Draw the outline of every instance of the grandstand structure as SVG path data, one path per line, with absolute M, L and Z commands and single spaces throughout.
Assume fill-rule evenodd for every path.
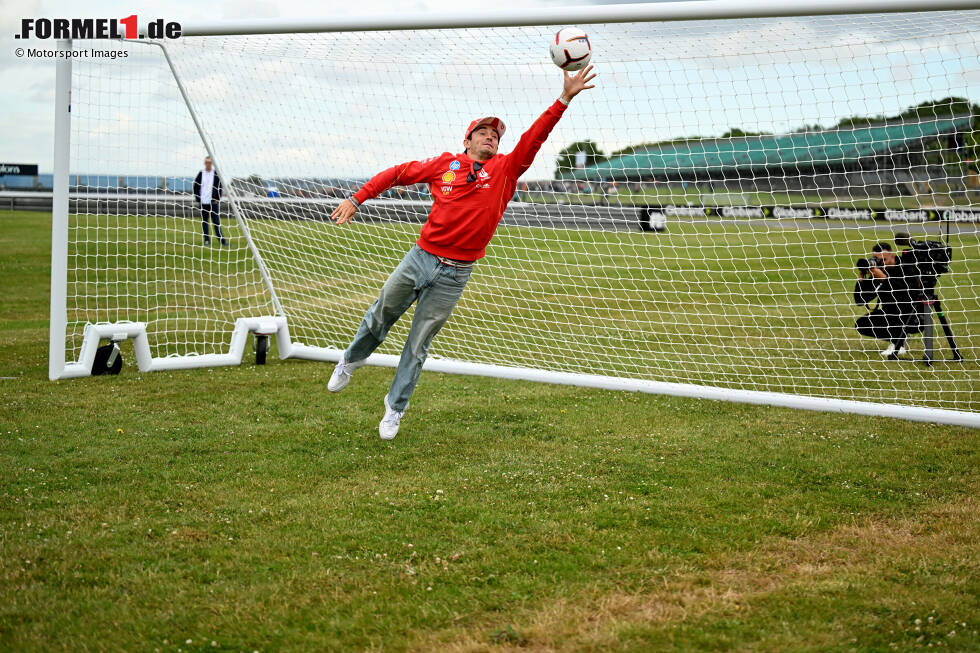
M 128 194 L 148 194 L 153 193 L 183 195 L 192 195 L 194 176 L 181 176 L 110 174 L 71 174 L 68 181 L 69 193 Z M 257 175 L 233 179 L 231 183 L 240 195 L 258 197 L 270 197 L 272 188 L 281 189 L 283 195 L 293 197 L 346 197 L 349 186 L 362 184 L 364 180 L 336 179 L 299 179 L 289 178 L 265 179 Z M 53 175 L 49 173 L 36 175 L 12 175 L 0 176 L 0 191 L 53 191 Z
M 691 183 L 740 192 L 819 192 L 849 195 L 859 192 L 868 197 L 915 195 L 921 192 L 965 192 L 970 171 L 955 165 L 938 165 L 932 161 L 937 153 L 955 152 L 960 135 L 971 130 L 973 115 L 954 117 L 917 118 L 825 130 L 807 130 L 781 135 L 766 134 L 712 139 L 693 139 L 640 147 L 626 154 L 615 156 L 590 166 L 566 171 L 565 179 L 589 182 L 627 182 L 645 184 L 672 183 Z M 937 139 L 948 142 L 947 146 L 936 148 Z

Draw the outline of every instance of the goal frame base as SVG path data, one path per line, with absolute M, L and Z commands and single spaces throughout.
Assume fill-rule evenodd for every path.
M 912 406 L 904 406 L 738 389 L 525 368 L 467 362 L 431 356 L 423 365 L 423 371 L 479 376 L 620 391 L 640 392 L 690 398 L 763 405 L 814 411 L 847 413 L 980 428 L 980 415 L 968 412 Z M 286 318 L 277 315 L 236 319 L 229 352 L 221 354 L 152 357 L 144 322 L 99 323 L 86 325 L 78 362 L 64 364 L 60 373 L 50 375 L 51 380 L 66 379 L 90 376 L 96 353 L 101 341 L 106 339 L 116 342 L 132 339 L 139 370 L 143 372 L 240 365 L 251 334 L 277 337 L 279 359 L 293 359 L 337 363 L 345 353 L 342 349 L 311 346 L 292 341 Z M 365 364 L 382 367 L 397 367 L 400 357 L 388 354 L 372 354 Z

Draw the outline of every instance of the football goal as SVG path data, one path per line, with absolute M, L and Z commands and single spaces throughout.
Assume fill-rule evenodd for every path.
M 119 56 L 58 59 L 49 377 L 57 380 L 113 370 L 118 348 L 143 371 L 240 364 L 269 350 L 281 357 L 336 362 L 387 276 L 416 239 L 440 183 L 392 188 L 362 207 L 351 225 L 335 226 L 328 215 L 373 174 L 398 163 L 462 150 L 463 130 L 476 117 L 499 115 L 509 126 L 499 148 L 504 153 L 561 92 L 562 72 L 550 61 L 549 43 L 560 28 L 573 25 L 589 35 L 597 87 L 575 99 L 527 171 L 450 321 L 433 343 L 425 369 L 980 426 L 980 1 L 940 0 L 927 6 L 905 0 L 708 1 L 390 16 L 346 16 L 327 21 L 248 21 L 184 24 L 180 38 L 111 41 Z M 369 362 L 393 367 L 410 324 L 409 313 Z M 201 214 L 200 185 L 219 196 L 210 174 L 195 182 L 207 156 L 221 186 L 217 222 Z M 893 264 L 883 243 L 895 254 L 918 247 L 920 262 Z M 78 49 L 80 41 L 60 41 L 60 50 Z M 859 275 L 871 278 L 854 297 Z

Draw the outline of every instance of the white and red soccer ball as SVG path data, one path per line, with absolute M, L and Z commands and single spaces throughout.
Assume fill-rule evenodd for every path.
M 586 66 L 591 58 L 591 46 L 588 35 L 581 29 L 573 27 L 566 27 L 556 33 L 550 45 L 550 52 L 553 62 L 562 69 L 568 71 L 576 71 Z

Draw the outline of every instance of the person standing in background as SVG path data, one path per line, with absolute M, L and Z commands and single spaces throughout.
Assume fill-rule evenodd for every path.
M 211 240 L 209 226 L 209 222 L 214 225 L 214 232 L 221 245 L 227 247 L 229 242 L 222 235 L 220 224 L 220 201 L 222 197 L 222 183 L 220 178 L 213 168 L 211 157 L 207 156 L 204 160 L 204 169 L 199 171 L 194 181 L 193 191 L 200 208 L 204 238 L 204 245 L 210 245 Z

